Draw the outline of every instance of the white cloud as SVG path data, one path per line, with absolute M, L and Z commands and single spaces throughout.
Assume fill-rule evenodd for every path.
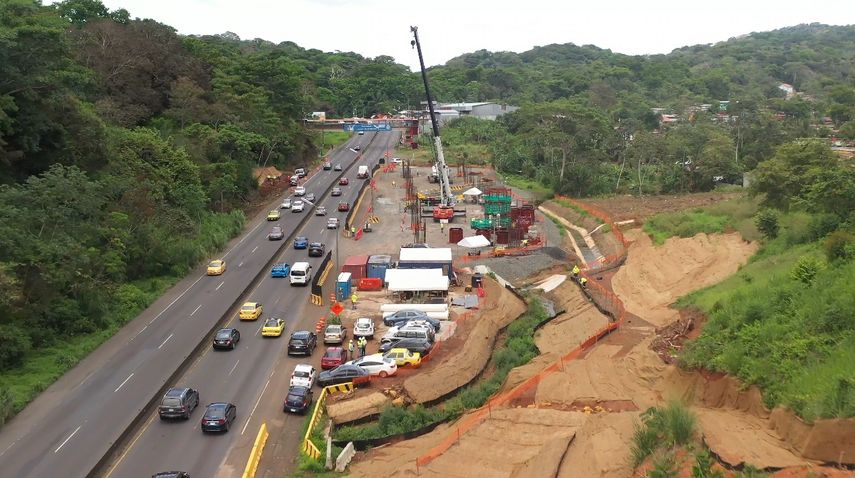
M 353 51 L 368 57 L 388 55 L 414 69 L 418 66 L 417 54 L 410 47 L 410 25 L 418 25 L 426 62 L 429 66 L 444 63 L 455 56 L 481 49 L 522 52 L 535 46 L 556 43 L 590 44 L 628 54 L 666 53 L 681 46 L 722 41 L 734 36 L 804 23 L 855 24 L 855 3 L 850 0 L 803 1 L 799 0 L 660 0 L 656 1 L 618 0 L 585 3 L 569 0 L 486 1 L 482 0 L 439 0 L 410 2 L 383 0 L 169 0 L 103 0 L 110 9 L 126 8 L 133 17 L 151 18 L 174 27 L 182 34 L 215 34 L 231 30 L 244 39 L 261 38 L 274 42 L 291 41 L 305 48 L 315 48 L 325 51 Z

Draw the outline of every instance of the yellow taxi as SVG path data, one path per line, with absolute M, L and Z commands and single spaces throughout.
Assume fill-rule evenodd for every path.
M 280 318 L 273 317 L 266 320 L 262 328 L 261 334 L 265 337 L 277 337 L 281 336 L 284 331 L 285 327 L 285 321 Z
M 395 361 L 397 366 L 401 366 L 408 365 L 414 367 L 420 366 L 421 360 L 420 353 L 411 351 L 405 348 L 392 348 L 384 356 L 384 358 L 389 358 Z
M 279 210 L 270 210 L 267 216 L 267 220 L 270 221 L 276 221 L 280 219 L 280 214 Z
M 219 259 L 209 262 L 207 269 L 207 275 L 212 276 L 222 275 L 226 270 L 226 261 Z
M 239 318 L 242 320 L 254 320 L 258 319 L 261 315 L 263 310 L 262 304 L 255 302 L 245 302 L 241 308 L 239 314 Z

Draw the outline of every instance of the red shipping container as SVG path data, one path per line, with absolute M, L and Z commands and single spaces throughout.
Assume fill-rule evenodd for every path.
M 346 259 L 341 269 L 342 272 L 351 272 L 351 283 L 354 284 L 358 283 L 359 279 L 366 277 L 367 273 L 367 264 L 369 257 L 368 255 L 358 255 L 354 256 L 351 256 Z
M 449 244 L 456 244 L 463 239 L 463 228 L 449 228 Z
M 381 278 L 363 278 L 358 281 L 357 287 L 359 291 L 377 291 L 382 290 L 383 286 L 383 282 Z

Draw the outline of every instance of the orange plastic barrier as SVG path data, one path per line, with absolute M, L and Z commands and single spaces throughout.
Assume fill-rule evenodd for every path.
M 362 278 L 357 282 L 357 286 L 358 290 L 363 291 L 377 291 L 382 290 L 383 286 L 383 280 L 380 278 Z

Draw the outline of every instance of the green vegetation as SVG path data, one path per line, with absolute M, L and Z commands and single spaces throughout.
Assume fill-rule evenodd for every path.
M 351 133 L 342 131 L 325 131 L 316 135 L 314 139 L 317 149 L 322 153 L 326 153 L 329 149 L 344 143 L 353 135 Z
M 459 393 L 442 404 L 432 408 L 426 408 L 420 405 L 404 408 L 390 406 L 382 411 L 377 422 L 363 425 L 341 427 L 334 432 L 334 439 L 339 440 L 365 440 L 401 434 L 421 429 L 431 424 L 455 418 L 468 410 L 482 407 L 499 390 L 512 369 L 527 363 L 539 353 L 534 342 L 534 329 L 547 318 L 545 309 L 537 298 L 531 298 L 529 302 L 527 312 L 507 327 L 507 338 L 504 344 L 494 352 L 492 359 L 493 373 L 486 379 L 462 389 Z
M 502 182 L 508 186 L 525 190 L 535 193 L 540 199 L 547 199 L 552 197 L 554 193 L 550 188 L 534 180 L 523 177 L 510 174 L 501 175 Z
M 699 233 L 720 233 L 732 231 L 739 231 L 746 240 L 755 240 L 760 238 L 753 216 L 757 210 L 757 203 L 753 200 L 744 198 L 726 201 L 702 208 L 686 212 L 665 213 L 656 215 L 646 220 L 643 226 L 644 232 L 650 235 L 655 244 L 662 244 L 670 237 L 691 237 Z
M 855 233 L 855 172 L 850 165 L 826 153 L 827 147 L 815 141 L 800 141 L 782 146 L 773 157 L 759 166 L 753 191 L 760 199 L 761 209 L 754 220 L 765 237 L 761 249 L 739 273 L 721 283 L 682 298 L 679 305 L 694 305 L 707 312 L 709 318 L 699 338 L 687 345 L 681 358 L 683 365 L 730 373 L 746 383 L 760 386 L 766 406 L 786 405 L 806 419 L 855 416 L 855 340 L 855 295 L 851 291 L 855 275 Z
M 641 415 L 641 424 L 637 424 L 633 437 L 632 456 L 634 466 L 640 465 L 646 458 L 663 449 L 672 449 L 676 447 L 688 445 L 694 438 L 697 426 L 696 419 L 686 406 L 675 401 L 664 408 L 651 407 Z

